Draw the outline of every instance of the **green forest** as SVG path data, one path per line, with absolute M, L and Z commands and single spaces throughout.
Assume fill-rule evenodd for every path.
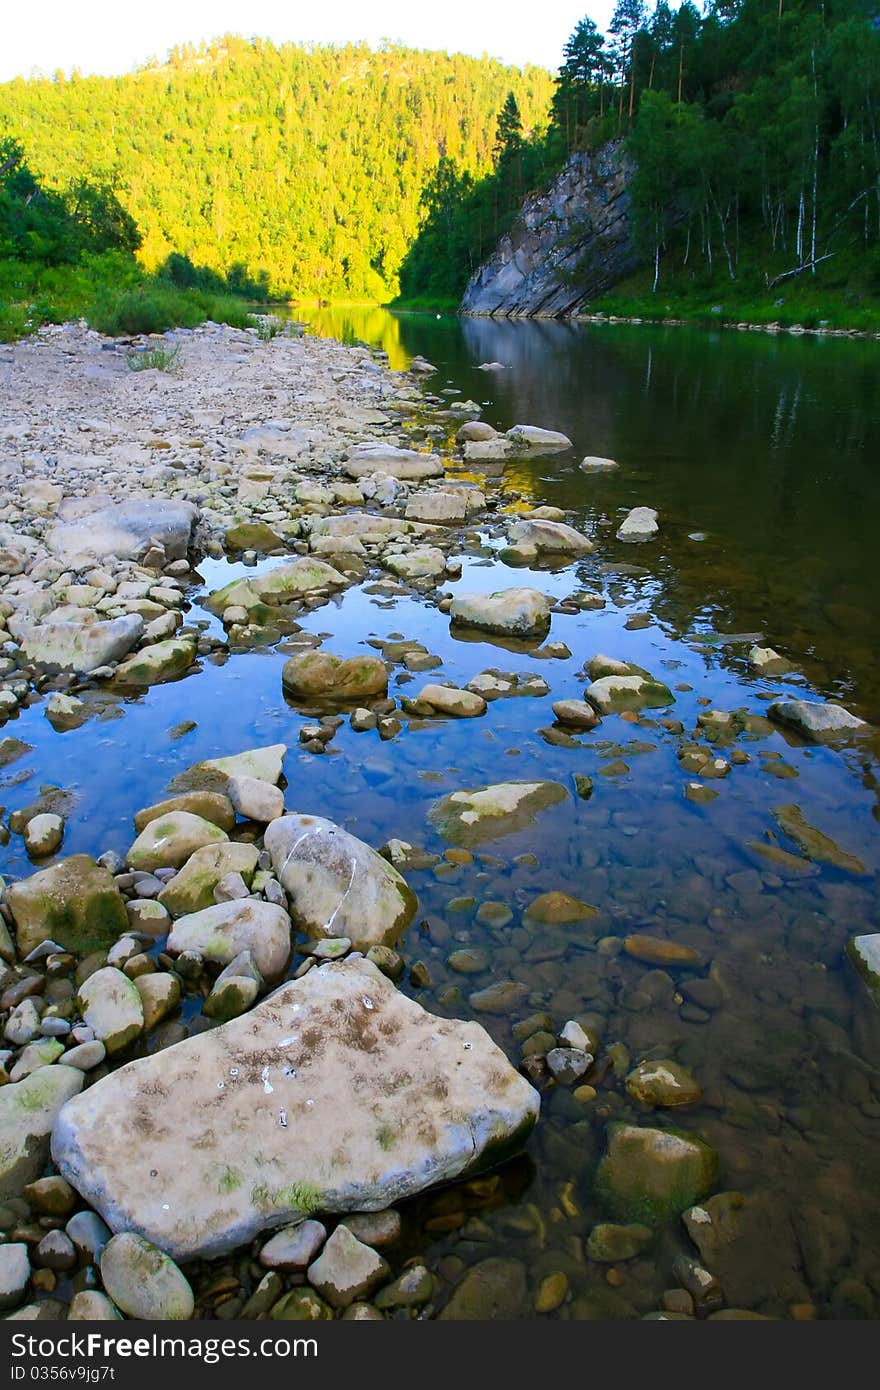
M 809 292 L 817 317 L 826 291 L 838 318 L 874 325 L 880 290 L 880 3 L 876 0 L 713 0 L 702 13 L 688 0 L 675 10 L 662 0 L 650 12 L 643 0 L 619 0 L 606 35 L 585 17 L 569 38 L 555 86 L 547 128 L 537 139 L 499 126 L 494 174 L 481 182 L 444 160 L 426 192 L 426 221 L 401 272 L 404 295 L 459 299 L 470 274 L 490 251 L 495 224 L 513 225 L 524 187 L 545 185 L 573 151 L 595 148 L 621 137 L 634 163 L 631 217 L 644 269 L 597 308 L 653 313 L 659 297 L 686 311 L 716 295 L 757 317 L 771 317 L 779 298 Z

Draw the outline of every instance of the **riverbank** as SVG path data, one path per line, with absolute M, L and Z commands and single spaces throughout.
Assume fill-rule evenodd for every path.
M 876 1053 L 868 992 L 841 955 L 855 920 L 869 924 L 874 864 L 868 786 L 873 733 L 809 685 L 795 650 L 774 654 L 760 632 L 675 631 L 662 612 L 676 520 L 613 493 L 628 460 L 580 459 L 555 417 L 508 429 L 418 356 L 391 372 L 381 351 L 285 333 L 265 342 L 254 332 L 209 326 L 132 344 L 67 325 L 0 351 L 2 434 L 3 873 L 3 1162 L 1 1263 L 22 1316 L 258 1317 L 635 1318 L 659 1310 L 844 1316 L 871 1301 L 876 1203 L 857 1178 L 834 1181 L 834 1213 L 800 1199 L 813 1180 L 817 1134 L 860 1175 L 876 1137 L 877 1099 L 851 1053 Z M 693 1218 L 681 1234 L 679 1216 L 698 1201 L 733 1225 L 732 1256 Z M 581 485 L 578 508 L 545 504 L 554 463 Z M 818 1065 L 847 1074 L 805 1123 Z M 507 391 L 510 367 L 473 373 L 475 394 Z M 856 1233 L 844 1254 L 824 1254 L 844 1210 Z M 160 348 L 166 369 L 131 370 L 130 357 Z M 819 1250 L 805 1273 L 799 1250 Z

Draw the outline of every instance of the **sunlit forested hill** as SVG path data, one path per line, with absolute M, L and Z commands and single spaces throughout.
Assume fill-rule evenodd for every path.
M 241 264 L 252 277 L 264 273 L 273 292 L 303 296 L 387 298 L 398 290 L 397 271 L 420 223 L 420 198 L 442 155 L 477 177 L 492 168 L 498 114 L 513 91 L 526 133 L 545 124 L 554 87 L 552 76 L 541 68 L 513 69 L 492 60 L 398 48 L 295 46 L 227 37 L 206 47 L 176 49 L 167 61 L 119 78 L 57 77 L 0 84 L 0 135 L 14 135 L 24 145 L 30 166 L 45 187 L 64 187 L 83 177 L 112 185 L 142 233 L 141 261 L 152 269 L 174 251 L 224 273 Z

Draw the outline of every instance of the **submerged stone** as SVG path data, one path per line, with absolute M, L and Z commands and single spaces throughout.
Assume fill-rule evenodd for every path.
M 512 1320 L 521 1318 L 526 1313 L 527 1301 L 526 1267 L 520 1260 L 493 1257 L 480 1262 L 468 1270 L 454 1290 L 448 1302 L 439 1315 L 439 1320 Z
M 856 874 L 866 873 L 865 865 L 859 858 L 841 849 L 833 839 L 809 824 L 798 804 L 788 804 L 773 809 L 772 814 L 781 832 L 796 843 L 810 861 L 828 863 L 837 868 Z
M 568 794 L 563 786 L 555 782 L 505 782 L 465 791 L 456 791 L 433 805 L 428 817 L 443 837 L 452 843 L 466 848 L 525 829 L 541 812 L 567 799 Z
M 631 1096 L 646 1105 L 666 1108 L 695 1103 L 702 1097 L 702 1089 L 690 1073 L 673 1060 L 665 1059 L 658 1061 L 642 1061 L 626 1078 L 626 1087 Z
M 537 1119 L 540 1098 L 478 1024 L 434 1017 L 401 993 L 368 961 L 359 959 L 325 965 L 284 986 L 242 1018 L 182 1042 L 109 1074 L 64 1108 L 55 1125 L 51 1152 L 59 1170 L 116 1231 L 138 1231 L 177 1260 L 219 1254 L 246 1243 L 260 1232 L 317 1212 L 377 1211 L 425 1189 L 492 1166 L 521 1146 Z
M 717 1177 L 718 1157 L 714 1150 L 695 1135 L 672 1129 L 661 1130 L 616 1123 L 609 1125 L 606 1151 L 597 1168 L 595 1182 L 597 1194 L 612 1212 L 620 1218 L 653 1227 L 664 1225 L 669 1219 L 709 1193 Z

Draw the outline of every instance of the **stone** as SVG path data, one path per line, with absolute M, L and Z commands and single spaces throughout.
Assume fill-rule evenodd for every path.
M 552 708 L 555 718 L 562 724 L 578 730 L 589 730 L 596 727 L 601 721 L 596 709 L 589 702 L 573 699 L 563 699 L 553 703 Z
M 344 1308 L 354 1301 L 369 1295 L 378 1285 L 386 1280 L 390 1272 L 387 1262 L 370 1247 L 358 1240 L 344 1224 L 340 1224 L 328 1240 L 320 1256 L 308 1268 L 308 1279 L 315 1289 L 335 1308 Z
M 230 874 L 239 874 L 249 888 L 256 871 L 259 858 L 259 850 L 255 845 L 231 841 L 224 843 L 204 846 L 194 852 L 170 882 L 160 891 L 158 902 L 175 918 L 213 906 L 215 889 L 220 881 Z
M 282 669 L 282 685 L 286 693 L 295 699 L 325 701 L 361 701 L 387 695 L 388 669 L 385 663 L 376 656 L 360 656 L 344 659 L 322 651 L 309 651 L 289 657 Z
M 531 901 L 525 910 L 524 916 L 536 921 L 549 924 L 566 924 L 593 919 L 598 916 L 598 910 L 566 893 L 558 890 L 554 890 L 540 895 Z
M 137 614 L 132 613 L 112 619 L 90 622 L 49 621 L 27 627 L 21 634 L 21 647 L 29 661 L 87 674 L 122 659 L 136 644 L 144 632 L 144 619 Z
M 100 1260 L 101 1278 L 107 1293 L 116 1306 L 131 1317 L 143 1320 L 186 1320 L 192 1317 L 194 1309 L 194 1297 L 189 1283 L 171 1258 L 140 1234 L 125 1231 L 113 1236 L 104 1248 Z
M 588 472 L 595 471 L 603 471 L 613 469 L 619 466 L 616 460 L 600 456 L 588 456 L 584 457 L 579 466 L 583 470 Z
M 414 493 L 407 503 L 404 514 L 406 520 L 435 525 L 453 526 L 465 524 L 468 514 L 468 503 L 464 490 L 446 491 L 438 489 Z
M 48 1232 L 38 1244 L 34 1253 L 34 1262 L 37 1266 L 59 1272 L 72 1269 L 77 1263 L 76 1251 L 71 1240 L 63 1231 L 54 1230 Z
M 623 946 L 625 953 L 640 962 L 669 967 L 698 966 L 702 964 L 702 958 L 698 952 L 692 948 L 665 939 L 643 934 L 630 934 L 623 939 Z
M 67 1216 L 78 1202 L 78 1195 L 64 1179 L 56 1175 L 36 1180 L 25 1188 L 22 1194 L 26 1201 L 42 1213 L 52 1216 Z
M 768 708 L 768 715 L 778 722 L 792 727 L 805 736 L 815 741 L 830 741 L 837 737 L 844 737 L 859 730 L 867 731 L 869 727 L 865 721 L 853 715 L 843 707 L 833 703 L 791 699 L 783 699 L 772 702 Z
M 98 560 L 112 555 L 120 559 L 140 559 L 152 544 L 159 541 L 168 561 L 186 558 L 193 527 L 198 515 L 195 507 L 186 501 L 152 497 L 144 497 L 87 511 L 75 519 L 51 528 L 46 535 L 47 544 L 54 554 L 66 562 L 84 555 Z
M 486 701 L 478 694 L 451 686 L 431 683 L 424 686 L 415 698 L 421 703 L 426 704 L 439 713 L 463 718 L 477 717 L 485 713 L 487 708 Z
M 599 1199 L 619 1218 L 656 1228 L 709 1194 L 717 1176 L 718 1158 L 714 1150 L 696 1135 L 673 1129 L 660 1130 L 621 1123 L 609 1124 L 606 1151 L 598 1164 L 594 1184 Z
M 556 1310 L 564 1302 L 569 1291 L 569 1285 L 568 1276 L 562 1271 L 556 1271 L 545 1276 L 540 1283 L 534 1302 L 534 1308 L 537 1313 L 548 1313 Z
M 271 610 L 306 598 L 316 590 L 331 592 L 346 587 L 349 581 L 334 567 L 314 557 L 301 557 L 286 564 L 277 566 L 258 576 L 236 580 L 209 595 L 203 605 L 216 616 L 222 616 L 229 607 L 242 607 L 250 613 L 271 617 Z
M 514 638 L 543 640 L 550 626 L 551 601 L 542 592 L 529 588 L 512 588 L 491 593 L 458 593 L 453 599 L 449 610 L 453 626 L 471 627 Z
M 56 731 L 66 731 L 80 726 L 88 717 L 88 708 L 83 700 L 56 691 L 50 695 L 45 708 L 45 715 Z
M 745 1193 L 725 1190 L 682 1212 L 682 1221 L 703 1262 L 721 1284 L 728 1302 L 743 1308 L 767 1305 L 768 1311 L 806 1300 L 809 1295 L 810 1266 L 785 1203 L 772 1192 Z M 813 1224 L 808 1209 L 806 1225 Z
M 241 1246 L 260 1232 L 318 1212 L 377 1211 L 427 1188 L 489 1168 L 520 1147 L 536 1121 L 540 1098 L 478 1024 L 434 1017 L 400 992 L 368 962 L 360 958 L 324 965 L 285 985 L 242 1018 L 200 1034 L 108 1074 L 65 1107 L 55 1126 L 51 1154 L 59 1171 L 117 1232 L 137 1229 L 176 1259 L 218 1255 Z
M 750 667 L 762 675 L 776 675 L 783 674 L 792 670 L 792 664 L 772 648 L 755 645 L 749 650 L 747 659 Z
M 65 1065 L 76 1068 L 83 1072 L 88 1072 L 101 1064 L 106 1056 L 106 1048 L 103 1042 L 94 1039 L 80 1044 L 68 1050 L 65 1054 Z
M 150 685 L 174 678 L 184 673 L 194 661 L 197 653 L 197 645 L 194 638 L 171 638 L 142 648 L 134 655 L 121 662 L 116 671 L 116 679 L 121 683 L 140 685 Z
M 166 972 L 157 972 L 139 975 L 135 978 L 134 983 L 142 1002 L 144 1031 L 148 1031 L 174 1011 L 180 1003 L 181 991 L 180 983 L 176 976 Z
M 180 868 L 197 849 L 227 842 L 228 836 L 219 826 L 189 811 L 174 811 L 149 822 L 127 852 L 126 858 L 130 868 L 148 871 L 167 867 Z
M 528 988 L 520 982 L 500 980 L 485 988 L 470 995 L 469 1002 L 474 1011 L 505 1015 L 515 1012 L 521 1005 L 528 994 Z
M 629 674 L 625 675 L 607 675 L 592 681 L 585 690 L 586 699 L 598 710 L 604 714 L 626 710 L 660 707 L 673 703 L 674 697 L 666 685 L 647 676 Z
M 366 950 L 373 945 L 393 945 L 414 916 L 418 899 L 399 873 L 373 849 L 324 817 L 290 813 L 270 823 L 263 838 L 277 877 L 289 897 L 290 911 L 295 926 L 312 938 L 347 936 L 356 950 Z
M 435 803 L 429 813 L 429 819 L 443 838 L 455 845 L 467 848 L 526 829 L 541 812 L 567 799 L 568 793 L 558 782 L 507 782 L 455 792 Z
M 109 1055 L 124 1050 L 144 1029 L 144 1011 L 140 994 L 135 984 L 121 971 L 109 965 L 94 972 L 80 987 L 78 1001 L 84 1022 L 92 1029 L 96 1038 L 103 1043 Z
M 345 465 L 345 470 L 349 477 L 356 479 L 380 472 L 403 481 L 419 481 L 430 478 L 443 476 L 444 470 L 442 461 L 438 455 L 433 453 L 426 454 L 381 443 L 365 443 L 354 446 Z
M 365 1212 L 345 1216 L 345 1224 L 351 1233 L 366 1244 L 378 1250 L 395 1244 L 400 1240 L 402 1228 L 401 1216 L 394 1209 L 375 1212 Z
M 407 1269 L 395 1280 L 384 1288 L 380 1289 L 374 1300 L 375 1307 L 382 1310 L 388 1309 L 417 1307 L 428 1302 L 433 1294 L 434 1283 L 431 1273 L 424 1264 L 418 1264 Z
M 31 1271 L 27 1245 L 23 1243 L 0 1244 L 0 1311 L 5 1311 L 18 1305 L 23 1301 L 30 1281 Z
M 285 540 L 264 522 L 246 522 L 234 525 L 225 531 L 224 542 L 227 550 L 236 551 L 252 550 L 259 554 L 265 554 L 277 549 L 284 549 Z
M 587 1073 L 593 1062 L 592 1054 L 570 1046 L 564 1047 L 553 1047 L 546 1054 L 547 1067 L 554 1079 L 561 1085 L 575 1085 Z
M 208 789 L 224 793 L 231 777 L 238 776 L 250 776 L 277 785 L 281 777 L 283 759 L 287 751 L 287 744 L 281 743 L 248 750 L 234 755 L 210 759 L 192 766 L 176 776 L 172 783 L 172 789 L 178 791 L 197 789 Z
M 61 816 L 51 813 L 43 813 L 32 818 L 25 827 L 24 836 L 25 847 L 29 855 L 34 858 L 45 857 L 55 852 L 62 844 L 64 832 L 64 821 Z
M 593 541 L 574 528 L 562 522 L 530 518 L 516 521 L 509 528 L 508 535 L 509 541 L 515 545 L 534 546 L 538 554 L 587 554 L 592 552 L 594 548 Z
M 236 776 L 229 779 L 227 787 L 227 795 L 235 810 L 240 816 L 266 824 L 283 814 L 284 806 L 284 793 L 271 783 L 247 776 Z
M 657 514 L 656 510 L 641 505 L 631 510 L 616 532 L 617 539 L 628 542 L 642 542 L 652 539 L 658 533 Z
M 702 1096 L 702 1089 L 693 1076 L 673 1060 L 665 1059 L 658 1061 L 642 1061 L 626 1078 L 626 1089 L 633 1098 L 646 1105 L 667 1108 L 696 1103 Z
M 867 986 L 870 994 L 880 1007 L 880 932 L 851 937 L 847 944 L 847 955 Z
M 454 1290 L 448 1302 L 438 1316 L 440 1320 L 516 1320 L 524 1316 L 527 1300 L 526 1268 L 520 1260 L 492 1257 L 478 1263 L 468 1270 Z
M 0 1199 L 18 1196 L 24 1187 L 39 1177 L 47 1161 L 49 1150 L 49 1137 L 55 1117 L 65 1102 L 82 1089 L 84 1077 L 81 1071 L 58 1063 L 35 1071 L 23 1080 L 0 1087 Z
M 327 1238 L 326 1228 L 318 1221 L 308 1219 L 284 1228 L 269 1239 L 260 1251 L 259 1261 L 265 1268 L 279 1270 L 283 1272 L 294 1272 L 304 1270 L 315 1258 Z
M 66 1233 L 73 1243 L 81 1260 L 91 1263 L 95 1262 L 103 1249 L 111 1238 L 110 1230 L 97 1214 L 91 1211 L 80 1211 L 70 1218 L 65 1228 Z
M 223 830 L 229 832 L 235 825 L 235 811 L 228 797 L 218 792 L 206 791 L 194 791 L 170 798 L 140 810 L 134 816 L 135 831 L 141 833 L 150 822 L 177 811 L 187 811 L 213 823 Z
M 586 1244 L 586 1251 L 589 1258 L 597 1262 L 611 1264 L 636 1258 L 653 1244 L 656 1235 L 651 1228 L 640 1224 L 618 1225 L 610 1223 L 600 1223 L 592 1228 Z
M 278 906 L 251 898 L 219 903 L 176 919 L 166 942 L 166 949 L 171 955 L 193 950 L 205 959 L 226 966 L 242 951 L 249 950 L 263 978 L 272 983 L 284 973 L 291 951 L 290 920 L 286 912 Z
M 865 865 L 859 858 L 841 849 L 832 838 L 811 825 L 806 819 L 800 807 L 795 803 L 773 808 L 771 813 L 781 832 L 796 843 L 804 855 L 811 861 L 828 863 L 839 869 L 858 875 L 866 873 Z
M 571 441 L 564 433 L 526 424 L 516 424 L 506 432 L 506 436 L 517 451 L 532 454 L 543 454 L 567 449 L 573 446 Z
M 5 898 L 14 918 L 19 955 L 24 956 L 49 939 L 68 950 L 84 954 L 110 944 L 127 929 L 127 919 L 124 901 L 111 874 L 88 855 L 75 855 L 59 861 L 36 873 L 7 887 Z
M 298 1287 L 292 1290 L 273 1306 L 269 1315 L 272 1320 L 288 1320 L 305 1321 L 332 1320 L 333 1312 L 329 1305 L 321 1299 L 315 1291 L 309 1288 Z
M 221 1022 L 225 1022 L 239 1016 L 252 1006 L 265 984 L 251 950 L 239 952 L 221 972 L 203 1006 L 204 1014 Z
M 96 1290 L 83 1290 L 75 1294 L 71 1301 L 68 1314 L 68 1320 L 98 1321 L 103 1320 L 117 1320 L 121 1317 L 111 1300 L 104 1294 Z

